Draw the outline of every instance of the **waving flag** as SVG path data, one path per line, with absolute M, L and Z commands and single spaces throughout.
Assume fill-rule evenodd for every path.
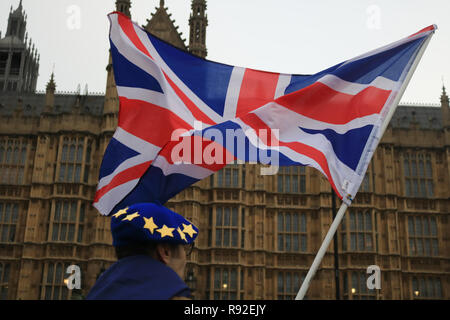
M 121 13 L 115 12 L 108 15 L 111 23 L 110 39 L 114 73 L 120 102 L 118 127 L 104 155 L 94 205 L 104 215 L 138 202 L 156 201 L 163 203 L 187 187 L 219 170 L 229 163 L 238 159 L 269 164 L 265 159 L 277 159 L 276 166 L 305 165 L 314 167 L 325 175 L 340 198 L 348 202 L 355 196 L 381 135 L 380 129 L 389 111 L 396 107 L 393 102 L 419 50 L 437 27 L 431 26 L 407 38 L 342 63 L 314 75 L 294 75 L 273 73 L 226 65 L 205 60 L 178 49 L 151 35 Z M 214 150 L 211 154 L 224 160 L 213 162 L 199 159 L 195 152 L 174 158 L 182 140 L 187 140 L 194 150 L 196 145 L 201 151 Z M 227 130 L 241 130 L 244 135 L 242 143 L 229 146 L 227 141 L 218 139 L 218 135 L 227 136 Z M 255 152 L 242 152 L 247 151 L 253 148 Z

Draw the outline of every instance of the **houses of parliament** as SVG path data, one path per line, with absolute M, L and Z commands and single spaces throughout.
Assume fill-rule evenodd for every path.
M 110 218 L 101 216 L 92 205 L 103 154 L 116 128 L 119 106 L 110 56 L 106 66 L 107 78 L 105 95 L 57 92 L 57 75 L 50 74 L 45 93 L 36 92 L 40 56 L 27 37 L 25 11 L 21 1 L 16 9 L 11 9 L 6 32 L 0 35 L 0 299 L 53 299 L 60 300 L 77 299 L 85 297 L 100 274 L 116 261 L 110 230 Z M 360 190 L 337 232 L 337 246 L 331 245 L 306 295 L 307 299 L 356 299 L 395 300 L 450 299 L 450 115 L 449 98 L 443 86 L 440 106 L 399 106 L 374 155 Z M 200 233 L 188 261 L 186 279 L 195 299 L 214 300 L 224 299 L 259 300 L 294 299 L 332 221 L 333 198 L 330 184 L 317 170 L 307 167 L 284 167 L 274 176 L 260 176 L 260 166 L 253 164 L 232 164 L 175 196 L 166 205 L 199 226 Z M 149 31 L 177 47 L 202 57 L 207 57 L 206 32 L 208 22 L 206 0 L 192 0 L 188 45 L 179 32 L 163 0 L 144 26 Z M 80 266 L 81 290 L 69 290 L 65 283 L 68 265 Z M 366 283 L 368 277 L 367 268 L 372 265 L 380 266 L 382 288 L 369 290 Z M 115 9 L 131 16 L 131 0 L 117 0 Z M 337 273 L 335 266 L 335 251 L 338 264 Z

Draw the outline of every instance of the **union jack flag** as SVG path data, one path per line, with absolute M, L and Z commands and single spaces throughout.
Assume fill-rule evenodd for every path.
M 225 137 L 227 129 L 241 129 L 246 133 L 244 147 L 264 150 L 277 158 L 280 166 L 301 165 L 312 166 L 324 174 L 340 199 L 350 202 L 357 192 L 374 151 L 381 137 L 380 128 L 385 121 L 389 110 L 396 107 L 394 101 L 420 49 L 437 26 L 431 26 L 399 41 L 349 60 L 313 75 L 297 75 L 274 73 L 226 65 L 205 60 L 178 49 L 153 36 L 118 11 L 108 15 L 111 24 L 110 40 L 115 80 L 120 101 L 118 127 L 104 154 L 94 205 L 104 216 L 135 203 L 156 201 L 162 204 L 185 188 L 223 168 L 226 164 L 236 160 L 263 162 L 259 153 L 252 157 L 248 152 L 241 157 L 239 147 L 229 148 L 222 142 L 211 137 L 207 132 L 222 132 Z M 172 157 L 178 142 L 173 140 L 173 133 L 181 129 L 179 136 L 189 137 L 192 144 L 200 143 L 201 149 L 212 148 L 223 151 L 224 163 L 207 163 L 191 157 L 192 161 L 178 161 Z M 196 126 L 196 122 L 201 122 L 200 131 Z M 259 134 L 263 128 L 268 134 Z

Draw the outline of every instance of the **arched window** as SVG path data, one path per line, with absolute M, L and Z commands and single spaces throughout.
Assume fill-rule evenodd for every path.
M 83 145 L 81 142 L 78 146 L 77 155 L 77 163 L 81 163 L 82 162 L 83 150 Z
M 4 162 L 9 163 L 10 163 L 12 159 L 12 152 L 13 152 L 11 147 L 8 147 L 6 154 L 6 161 Z
M 68 221 L 69 211 L 69 204 L 68 202 L 64 202 L 63 207 L 62 221 L 64 222 Z
M 86 208 L 85 204 L 81 204 L 79 214 L 78 213 L 78 201 L 73 201 L 67 202 L 57 201 L 55 204 L 55 210 L 54 217 L 50 225 L 52 228 L 52 234 L 51 241 L 64 242 L 82 242 L 84 225 L 85 213 Z
M 14 150 L 13 157 L 13 164 L 18 164 L 19 162 L 19 149 L 17 146 Z
M 69 182 L 71 182 L 73 178 L 73 167 L 74 169 L 73 165 L 68 165 L 67 172 L 67 177 L 66 181 Z
M 65 144 L 64 144 L 62 152 L 62 161 L 67 161 L 68 146 Z
M 66 165 L 64 164 L 62 164 L 60 168 L 60 170 L 59 181 L 62 182 L 65 180 L 65 175 Z
M 2 182 L 3 184 L 7 184 L 9 177 L 9 172 L 7 168 L 4 168 L 3 171 Z
M 9 176 L 9 184 L 15 184 L 16 182 L 17 171 L 17 167 L 12 168 L 8 169 L 10 171 Z
M 25 168 L 22 167 L 18 168 L 18 174 L 17 183 L 19 184 L 23 184 L 24 169 Z
M 81 165 L 79 164 L 78 163 L 75 167 L 75 173 L 74 182 L 80 182 L 81 180 Z
M 63 281 L 63 269 L 61 264 L 59 262 L 56 266 L 55 278 L 55 282 L 58 283 L 64 282 Z
M 432 170 L 432 163 L 430 154 L 417 153 L 413 151 L 409 153 L 405 152 L 403 156 L 404 187 L 404 192 L 407 197 L 432 198 L 434 195 L 434 190 Z
M 82 203 L 80 209 L 79 222 L 83 223 L 85 218 L 85 205 L 86 204 Z
M 7 203 L 4 205 L 0 203 L 0 242 L 14 242 L 15 240 L 16 229 L 16 225 L 18 218 L 18 205 L 16 204 Z
M 278 181 L 277 188 L 279 193 L 306 193 L 306 174 L 305 167 L 301 166 L 293 166 L 291 167 L 285 167 L 281 168 L 277 176 Z
M 9 279 L 10 271 L 10 265 L 9 263 L 3 264 L 5 263 L 0 263 L 0 300 L 7 300 L 8 296 Z
M 69 138 L 64 138 L 64 142 L 62 153 L 59 178 L 59 181 L 64 182 L 81 182 L 81 177 L 83 169 L 81 165 L 83 161 L 85 141 L 84 136 L 79 138 L 72 138 L 69 142 Z M 86 157 L 90 157 L 90 150 L 86 150 Z
M 90 161 L 91 155 L 91 146 L 90 144 L 87 148 L 86 156 L 85 161 L 87 163 L 91 162 Z
M 19 164 L 24 165 L 25 165 L 26 160 L 27 156 L 27 148 L 25 147 L 22 148 L 21 157 L 21 163 Z
M 75 150 L 76 148 L 74 144 L 73 144 L 70 146 L 69 157 L 68 161 L 70 162 L 74 162 L 75 154 Z
M 18 204 L 14 204 L 12 208 L 12 215 L 11 222 L 16 223 L 18 219 Z

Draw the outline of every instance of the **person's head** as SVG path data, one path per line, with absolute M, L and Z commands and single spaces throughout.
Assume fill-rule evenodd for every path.
M 147 255 L 165 264 L 170 267 L 183 279 L 184 277 L 187 258 L 190 254 L 195 243 L 184 245 L 165 242 L 160 243 L 154 242 L 148 242 L 146 243 L 116 247 L 115 246 L 116 255 L 119 260 L 130 256 L 141 255 Z
M 111 230 L 113 238 L 113 244 L 116 250 L 116 254 L 119 259 L 134 255 L 148 255 L 172 268 L 183 279 L 187 256 L 192 249 L 195 240 L 198 234 L 198 228 L 190 222 L 180 215 L 168 209 L 161 205 L 152 203 L 140 203 L 121 210 L 111 216 Z

